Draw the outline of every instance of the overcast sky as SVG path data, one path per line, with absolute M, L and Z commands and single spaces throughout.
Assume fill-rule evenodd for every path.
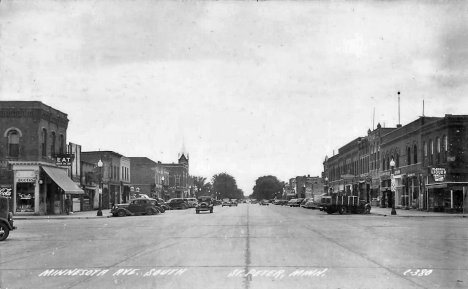
M 451 4 L 455 1 L 351 1 L 293 1 L 175 2 L 138 1 L 4 1 L 0 1 L 0 95 L 2 100 L 37 100 L 69 114 L 68 141 L 82 145 L 83 151 L 111 150 L 127 156 L 145 156 L 155 161 L 176 162 L 183 143 L 190 156 L 190 174 L 210 178 L 215 174 L 225 172 L 233 176 L 246 195 L 250 195 L 257 177 L 271 174 L 283 181 L 299 175 L 321 175 L 323 159 L 356 137 L 363 136 L 378 123 L 393 128 L 398 122 L 398 91 L 401 92 L 401 124 L 405 125 L 423 114 L 427 116 L 442 116 L 446 114 L 468 114 L 468 19 L 468 4 Z

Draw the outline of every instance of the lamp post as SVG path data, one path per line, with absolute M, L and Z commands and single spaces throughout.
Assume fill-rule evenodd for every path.
M 164 181 L 165 177 L 163 175 L 161 178 L 161 198 L 164 199 Z
M 98 164 L 99 170 L 99 210 L 98 208 L 97 216 L 102 216 L 102 168 L 103 164 L 101 160 L 99 160 L 97 166 Z
M 392 157 L 392 160 L 390 161 L 391 173 L 391 182 L 392 200 L 392 206 L 391 215 L 395 215 L 397 214 L 395 208 L 395 183 L 394 172 L 395 162 Z

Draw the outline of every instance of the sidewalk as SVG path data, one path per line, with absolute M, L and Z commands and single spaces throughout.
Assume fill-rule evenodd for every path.
M 66 215 L 65 213 L 58 215 L 14 215 L 13 219 L 16 221 L 17 220 L 42 220 L 47 219 L 51 220 L 56 219 L 99 219 L 112 217 L 111 212 L 110 214 L 110 209 L 104 209 L 106 210 L 102 210 L 102 216 L 97 216 L 97 210 L 77 212 L 70 213 L 70 215 Z
M 392 208 L 382 208 L 373 206 L 371 209 L 371 214 L 390 217 L 433 217 L 454 218 L 458 218 L 462 217 L 464 218 L 468 218 L 468 214 L 454 213 L 454 214 L 442 212 L 433 212 L 421 211 L 413 209 L 409 210 L 400 209 L 396 209 L 396 215 L 391 215 Z

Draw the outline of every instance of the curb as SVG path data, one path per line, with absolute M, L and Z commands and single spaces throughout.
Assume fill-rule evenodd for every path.
M 23 220 L 64 220 L 83 219 L 97 219 L 110 218 L 113 216 L 111 215 L 107 216 L 92 216 L 72 217 L 19 217 L 13 218 L 14 221 Z
M 372 215 L 382 216 L 387 217 L 387 216 L 391 217 L 410 218 L 451 218 L 449 217 L 456 218 L 467 218 L 468 216 L 464 215 L 449 215 L 445 216 L 441 215 L 399 215 L 395 215 L 379 213 L 369 213 Z

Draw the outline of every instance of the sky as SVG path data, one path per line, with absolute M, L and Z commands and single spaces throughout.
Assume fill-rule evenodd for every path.
M 301 175 L 321 176 L 324 158 L 337 153 L 339 148 L 377 126 L 394 127 L 400 122 L 403 126 L 423 115 L 468 114 L 468 3 L 452 1 L 139 1 L 10 1 L 2 0 L 0 6 L 0 100 L 37 100 L 68 114 L 67 141 L 80 144 L 83 151 L 111 150 L 128 157 L 145 157 L 165 163 L 176 162 L 183 147 L 190 157 L 190 174 L 211 179 L 213 175 L 225 172 L 234 177 L 246 196 L 250 194 L 257 178 L 272 174 L 282 182 Z

